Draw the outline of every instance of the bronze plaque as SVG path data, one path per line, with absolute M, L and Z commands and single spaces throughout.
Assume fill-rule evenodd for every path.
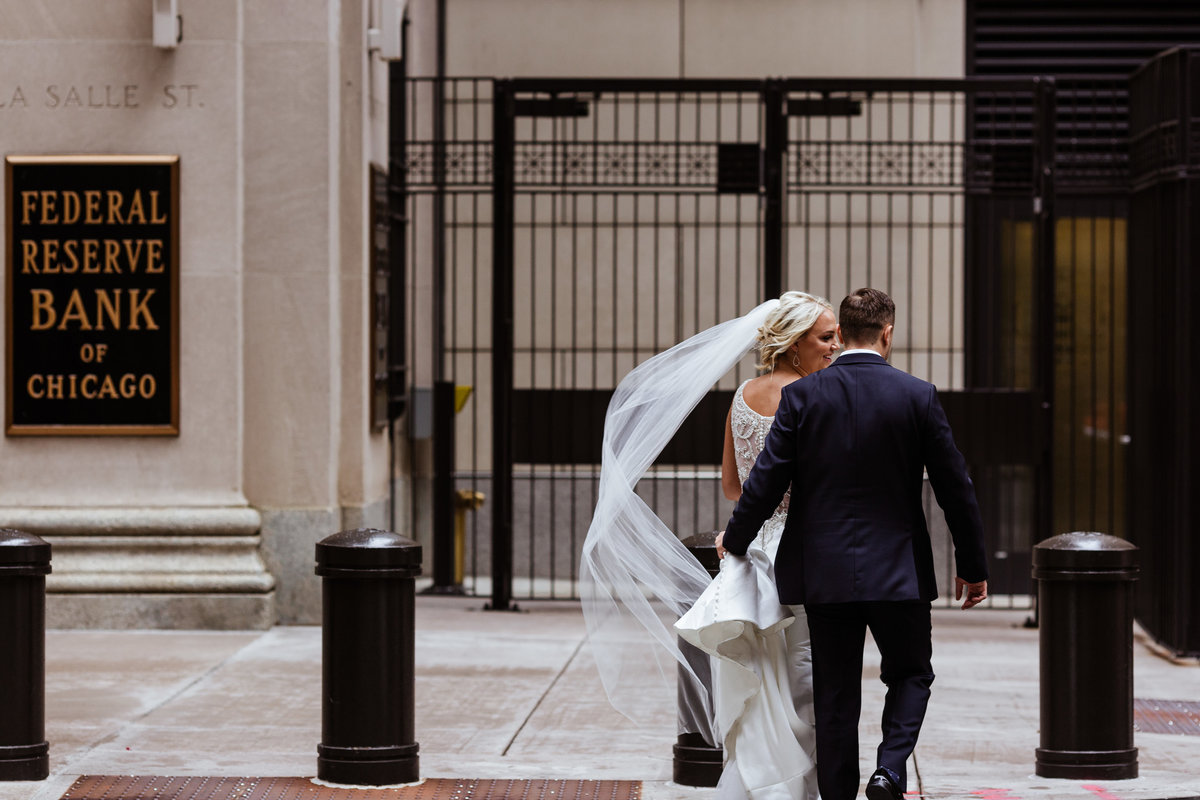
M 6 158 L 7 306 L 6 432 L 10 435 L 177 435 L 179 431 L 179 160 L 178 156 L 109 156 L 10 156 Z

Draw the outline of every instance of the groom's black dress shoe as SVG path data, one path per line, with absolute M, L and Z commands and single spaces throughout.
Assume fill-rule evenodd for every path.
M 903 793 L 890 776 L 884 769 L 880 768 L 873 773 L 866 786 L 866 797 L 870 800 L 903 800 Z

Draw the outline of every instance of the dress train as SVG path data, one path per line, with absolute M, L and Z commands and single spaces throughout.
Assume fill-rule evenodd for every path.
M 716 727 L 724 746 L 726 762 L 716 795 L 719 800 L 814 800 L 817 796 L 810 665 L 806 620 L 779 604 L 770 555 L 755 542 L 744 557 L 726 556 L 717 577 L 675 627 L 681 638 L 712 656 L 712 686 Z

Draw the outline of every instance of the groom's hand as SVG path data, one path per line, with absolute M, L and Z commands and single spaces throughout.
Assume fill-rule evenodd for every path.
M 961 608 L 965 610 L 970 608 L 987 598 L 987 580 L 976 583 L 970 583 L 956 576 L 955 579 L 955 600 L 963 599 L 963 590 L 966 589 L 966 598 L 962 604 Z
M 727 552 L 722 543 L 725 531 L 720 531 L 716 537 L 714 543 L 719 559 L 722 559 L 726 556 Z

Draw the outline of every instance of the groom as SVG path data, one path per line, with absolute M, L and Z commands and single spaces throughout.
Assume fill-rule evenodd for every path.
M 893 340 L 895 305 L 886 293 L 865 287 L 845 298 L 840 307 L 839 333 L 847 349 L 831 366 L 785 387 L 770 433 L 716 548 L 741 556 L 791 485 L 791 506 L 774 565 L 781 604 L 803 604 L 810 628 L 815 702 L 818 783 L 822 800 L 853 800 L 859 785 L 858 738 L 865 631 L 869 628 L 881 654 L 881 680 L 887 685 L 877 766 L 866 787 L 868 800 L 899 800 L 906 790 L 906 763 L 916 744 L 934 677 L 931 665 L 931 602 L 937 595 L 932 547 L 922 507 L 923 474 L 927 475 L 954 539 L 957 573 L 954 589 L 965 610 L 987 597 L 987 570 L 980 515 L 972 484 L 933 386 L 887 364 Z

